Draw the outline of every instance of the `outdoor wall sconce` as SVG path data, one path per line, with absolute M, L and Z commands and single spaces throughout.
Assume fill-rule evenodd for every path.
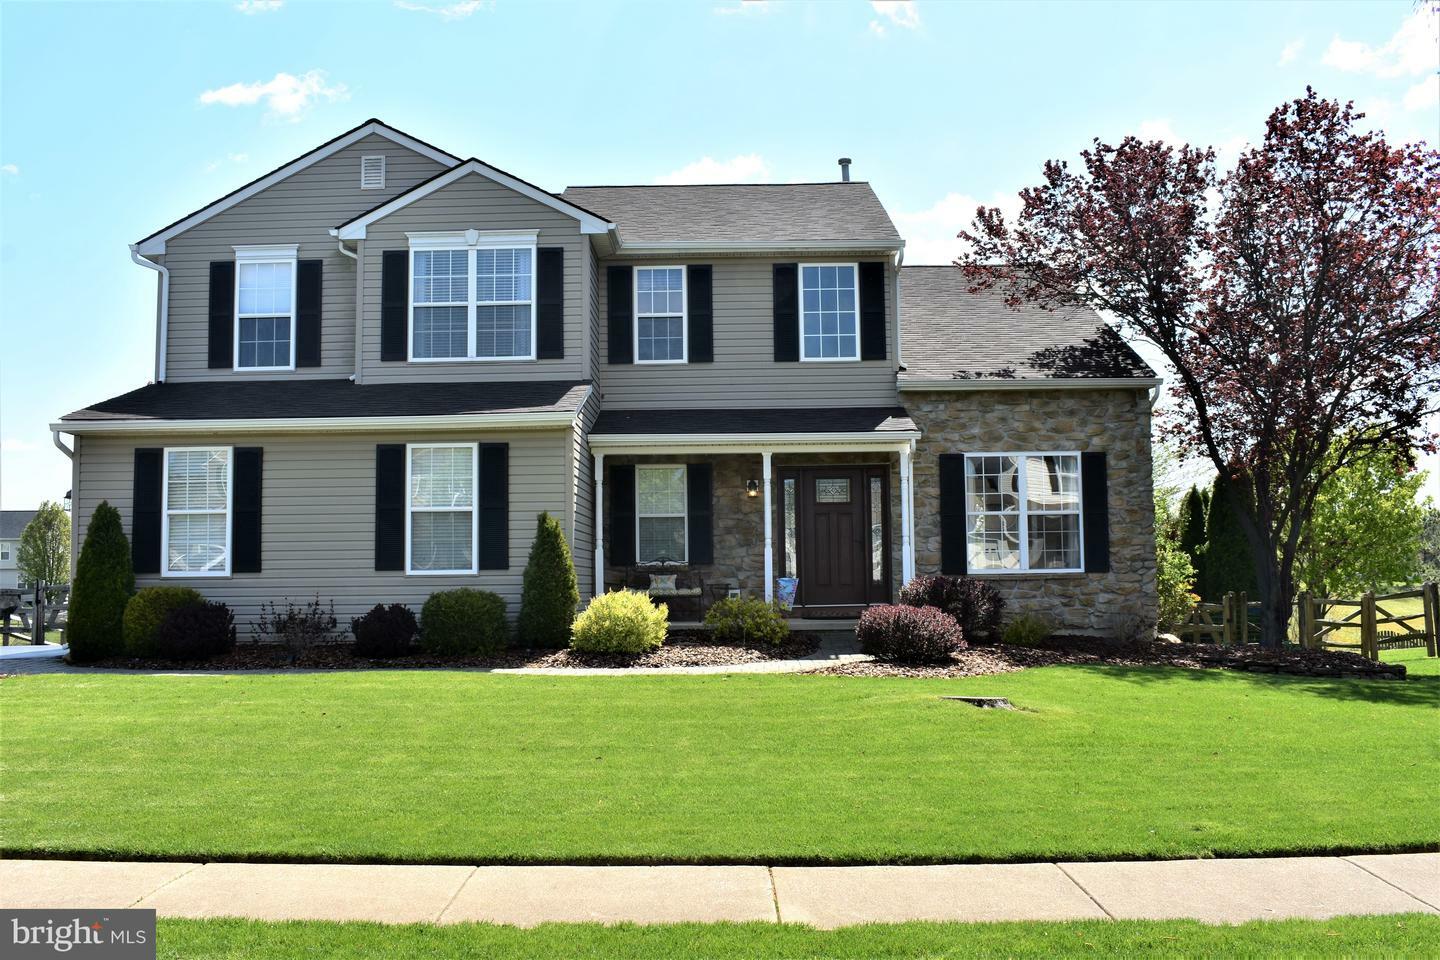
M 747 497 L 752 498 L 758 497 L 760 490 L 760 486 L 757 480 L 752 479 L 747 481 L 746 488 L 746 493 Z

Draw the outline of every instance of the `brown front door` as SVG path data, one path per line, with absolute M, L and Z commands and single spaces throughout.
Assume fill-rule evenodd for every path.
M 842 468 L 808 468 L 798 472 L 799 538 L 799 602 L 806 606 L 844 606 L 866 604 L 870 573 L 870 527 L 867 522 L 865 470 Z

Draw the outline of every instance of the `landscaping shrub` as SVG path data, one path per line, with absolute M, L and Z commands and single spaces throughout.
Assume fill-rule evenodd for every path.
M 1052 634 L 1053 628 L 1049 620 L 1039 614 L 1025 613 L 1012 618 L 1003 629 L 1002 640 L 1004 644 L 1016 646 L 1037 646 L 1043 644 Z
M 962 630 L 953 616 L 933 606 L 881 605 L 868 608 L 860 617 L 856 630 L 862 651 L 882 660 L 899 663 L 944 663 L 955 652 L 966 648 Z
M 433 593 L 423 605 L 420 621 L 421 627 L 420 638 L 422 646 L 428 653 L 446 655 L 495 655 L 506 647 L 509 637 L 509 627 L 504 600 L 495 593 L 468 588 Z
M 565 647 L 570 639 L 570 631 L 580 599 L 576 574 L 570 549 L 558 520 L 543 511 L 538 517 L 537 532 L 523 577 L 522 597 L 517 626 L 520 643 L 532 647 Z
M 967 641 L 973 641 L 980 637 L 997 638 L 1005 602 L 997 589 L 985 581 L 964 577 L 922 575 L 915 578 L 902 588 L 900 594 L 900 604 L 913 607 L 933 607 L 951 615 L 960 626 Z
M 367 613 L 351 620 L 351 631 L 355 637 L 354 654 L 358 657 L 382 659 L 404 656 L 410 652 L 412 642 L 418 632 L 418 625 L 414 613 L 407 607 L 401 604 L 392 604 L 388 606 L 378 604 Z
M 284 645 L 293 664 L 315 645 L 328 639 L 337 627 L 333 602 L 322 608 L 318 595 L 302 608 L 287 600 L 285 612 L 280 612 L 274 601 L 262 605 L 261 613 L 254 625 L 253 631 L 258 641 Z
M 784 642 L 790 631 L 789 625 L 779 605 L 759 598 L 727 597 L 713 604 L 706 614 L 704 623 L 712 629 L 714 638 L 724 643 L 760 643 L 778 645 Z
M 66 632 L 70 661 L 89 662 L 120 653 L 123 648 L 123 622 L 126 605 L 134 590 L 134 578 L 130 546 L 123 530 L 118 511 L 103 500 L 96 508 L 90 520 L 77 562 L 76 576 L 71 595 Z
M 664 604 L 654 605 L 646 593 L 620 589 L 595 598 L 586 609 L 575 619 L 572 630 L 571 648 L 581 652 L 636 654 L 650 652 L 662 646 L 668 630 L 668 607 Z
M 193 588 L 174 586 L 145 587 L 131 597 L 126 605 L 123 618 L 123 647 L 128 656 L 146 658 L 158 655 L 156 640 L 159 629 L 167 614 L 182 607 L 202 604 L 206 599 Z
M 176 607 L 167 612 L 156 633 L 155 646 L 159 657 L 178 660 L 202 660 L 232 652 L 235 644 L 235 630 L 232 612 L 225 604 L 217 602 L 203 602 Z

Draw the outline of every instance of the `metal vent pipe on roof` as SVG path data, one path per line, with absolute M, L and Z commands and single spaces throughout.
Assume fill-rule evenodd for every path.
M 838 160 L 841 171 L 841 178 L 842 182 L 850 182 L 850 170 L 851 158 L 843 157 Z

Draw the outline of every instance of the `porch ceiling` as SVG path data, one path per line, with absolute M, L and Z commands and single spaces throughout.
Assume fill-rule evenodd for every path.
M 618 448 L 653 448 L 674 450 L 681 446 L 720 451 L 750 451 L 795 448 L 895 449 L 921 437 L 918 428 L 902 406 L 871 408 L 829 408 L 609 410 L 602 412 L 588 437 L 591 447 L 613 453 Z

